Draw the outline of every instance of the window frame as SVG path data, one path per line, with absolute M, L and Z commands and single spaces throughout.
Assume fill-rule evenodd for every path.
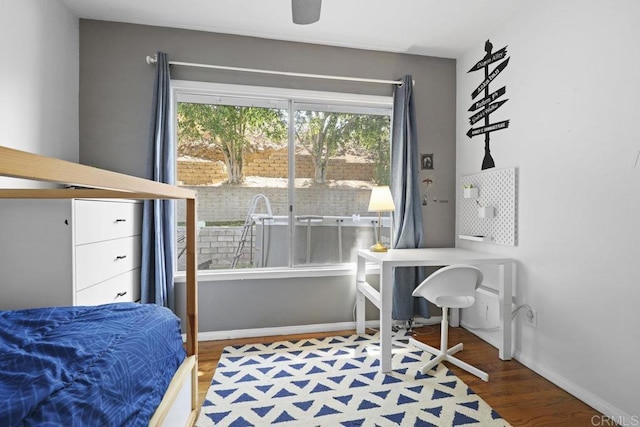
M 228 105 L 238 105 L 287 109 L 291 117 L 295 109 L 323 108 L 327 111 L 382 115 L 389 116 L 393 128 L 393 96 L 387 96 L 273 87 L 241 85 L 182 80 L 170 80 L 170 114 L 172 118 L 169 130 L 177 142 L 177 107 L 179 102 L 210 103 L 224 103 Z M 353 273 L 355 263 L 339 264 L 320 266 L 297 266 L 292 264 L 293 256 L 292 251 L 289 251 L 289 265 L 284 267 L 273 267 L 236 270 L 229 269 L 213 270 L 197 270 L 198 277 L 204 280 L 225 280 L 255 278 L 275 278 L 325 276 L 338 276 Z M 288 197 L 291 205 L 295 205 L 295 185 L 292 181 L 295 164 L 293 150 L 289 150 L 289 170 Z M 174 276 L 179 284 L 183 279 L 186 272 L 178 270 L 177 259 L 174 259 Z M 288 230 L 289 248 L 293 243 L 293 234 Z M 290 127 L 290 139 L 294 130 Z M 294 215 L 290 210 L 289 217 Z M 246 104 L 240 100 L 247 100 Z M 289 218 L 290 225 L 293 219 Z

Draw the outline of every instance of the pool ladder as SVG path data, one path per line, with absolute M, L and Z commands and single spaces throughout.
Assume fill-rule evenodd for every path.
M 242 251 L 244 248 L 245 244 L 250 237 L 252 241 L 253 234 L 249 232 L 252 230 L 253 224 L 256 218 L 255 211 L 260 200 L 264 201 L 265 206 L 267 213 L 259 215 L 259 219 L 262 221 L 273 219 L 272 211 L 269 199 L 263 194 L 257 194 L 251 199 L 249 210 L 243 226 L 241 237 L 232 260 L 231 267 L 232 269 L 236 267 L 239 260 L 242 255 Z M 262 261 L 260 266 L 264 266 L 266 261 L 264 248 L 261 252 Z M 263 229 L 263 237 L 262 246 L 265 247 L 264 242 L 264 226 Z M 251 242 L 251 254 L 253 250 L 253 242 Z

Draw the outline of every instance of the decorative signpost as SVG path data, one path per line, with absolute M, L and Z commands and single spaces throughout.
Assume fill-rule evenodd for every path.
M 504 86 L 490 94 L 489 85 L 507 66 L 510 58 L 506 57 L 507 53 L 507 46 L 492 53 L 493 45 L 488 39 L 485 44 L 485 56 L 471 68 L 468 72 L 472 72 L 484 70 L 484 80 L 471 94 L 472 100 L 482 93 L 484 97 L 473 104 L 468 111 L 473 112 L 480 110 L 470 117 L 469 121 L 472 126 L 480 121 L 484 118 L 484 125 L 477 127 L 471 127 L 467 133 L 468 138 L 483 134 L 485 135 L 485 153 L 482 164 L 482 170 L 496 167 L 490 152 L 490 133 L 508 128 L 509 124 L 509 120 L 505 120 L 493 123 L 490 123 L 489 115 L 494 112 L 504 104 L 508 99 L 501 100 L 495 103 L 494 101 L 506 94 L 506 87 Z M 490 64 L 503 60 L 491 72 L 489 69 Z

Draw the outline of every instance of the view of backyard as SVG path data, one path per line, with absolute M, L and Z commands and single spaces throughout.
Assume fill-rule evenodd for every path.
M 179 185 L 195 189 L 198 193 L 198 256 L 200 269 L 216 269 L 290 266 L 288 230 L 293 232 L 293 265 L 326 265 L 353 261 L 356 249 L 373 245 L 377 216 L 367 211 L 370 191 L 373 186 L 389 184 L 389 116 L 316 110 L 296 110 L 293 120 L 289 121 L 288 110 L 248 106 L 178 103 L 178 152 L 177 177 Z M 178 205 L 178 268 L 184 269 L 182 218 L 184 207 Z M 289 204 L 293 206 L 295 227 L 289 225 Z M 289 122 L 295 127 L 293 141 L 289 141 Z M 289 185 L 293 185 L 294 201 L 289 201 Z M 289 181 L 290 168 L 295 178 Z M 289 156 L 290 148 L 296 154 Z

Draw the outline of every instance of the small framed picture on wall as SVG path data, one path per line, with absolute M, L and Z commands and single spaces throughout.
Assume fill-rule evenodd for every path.
M 432 170 L 433 168 L 433 154 L 421 154 L 421 170 Z

